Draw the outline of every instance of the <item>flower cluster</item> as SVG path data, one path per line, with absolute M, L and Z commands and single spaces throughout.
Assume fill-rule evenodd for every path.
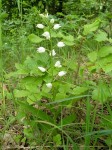
M 57 30 L 62 27 L 61 26 L 60 24 L 54 24 L 55 20 L 54 19 L 50 19 L 50 22 L 53 30 Z M 45 31 L 41 36 L 45 37 L 46 40 L 51 40 L 51 33 L 49 31 Z M 59 41 L 60 42 L 57 42 L 56 46 L 58 47 L 56 48 L 61 48 L 65 46 L 65 43 L 63 41 Z M 57 68 L 61 68 L 62 66 L 61 62 L 59 60 L 55 62 L 54 67 Z M 46 48 L 42 47 L 38 47 L 37 50 L 38 53 L 44 53 L 46 50 Z M 66 75 L 67 72 L 62 70 L 58 72 L 57 76 L 61 77 L 65 75 Z M 49 54 L 51 57 L 55 56 L 56 54 L 56 52 L 53 48 Z M 43 66 L 38 66 L 38 69 L 42 72 L 44 72 L 42 73 L 46 72 L 46 68 L 42 67 Z M 45 25 L 41 24 L 37 24 L 36 27 L 40 29 L 44 29 L 45 27 Z M 48 82 L 50 83 L 46 83 L 46 86 L 51 89 L 52 87 L 52 83 Z M 45 15 L 41 14 L 39 15 L 43 18 L 47 17 L 45 18 L 48 18 L 48 14 Z

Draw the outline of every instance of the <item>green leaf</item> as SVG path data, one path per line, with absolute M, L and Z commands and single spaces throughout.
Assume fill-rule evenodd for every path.
M 18 98 L 20 98 L 25 97 L 29 95 L 29 92 L 25 90 L 19 90 L 15 89 L 14 92 L 14 96 Z
M 36 102 L 31 99 L 27 98 L 27 101 L 29 105 L 36 104 L 34 103 Z
M 57 100 L 57 101 L 61 99 L 67 98 L 67 97 L 66 93 L 57 93 L 56 96 L 55 100 Z
M 96 66 L 98 69 L 101 68 L 104 70 L 106 70 L 102 68 L 106 68 L 104 67 L 112 62 L 112 54 L 110 55 L 109 55 L 105 57 L 103 57 L 96 62 Z
M 20 69 L 22 70 L 18 70 L 15 74 L 16 75 L 28 75 L 29 73 L 29 71 L 24 69 Z
M 38 66 L 41 65 L 39 66 L 43 65 L 44 67 L 44 65 L 48 66 L 50 59 L 50 57 L 48 53 L 46 52 L 42 53 L 37 53 L 35 56 L 35 61 L 36 61 Z
M 72 70 L 75 71 L 77 70 L 77 62 L 75 57 L 71 58 L 64 62 L 64 66 L 68 66 L 66 67 Z
M 57 37 L 57 33 L 53 31 L 51 31 L 51 37 L 56 38 Z
M 61 32 L 59 32 L 57 33 L 56 34 L 58 38 L 63 38 L 64 36 L 65 35 Z
M 70 46 L 74 45 L 74 37 L 71 35 L 67 35 L 69 36 L 63 36 L 63 41 L 66 45 Z
M 33 68 L 37 68 L 37 66 L 36 61 L 32 58 L 28 56 L 25 61 L 24 63 L 24 67 L 29 69 L 32 70 Z
M 43 41 L 45 39 L 38 37 L 38 36 L 34 34 L 30 34 L 29 37 L 28 37 L 31 42 L 35 43 L 39 43 Z
M 23 132 L 25 136 L 31 139 L 33 139 L 32 129 L 30 128 L 24 128 Z
M 47 122 L 52 122 L 53 124 L 54 121 L 49 115 L 42 110 L 38 110 L 40 109 L 36 110 L 38 109 L 34 107 L 33 106 L 28 104 L 29 103 L 24 103 L 23 101 L 19 101 L 20 108 L 23 113 L 26 114 L 31 113 L 33 117 L 36 117 L 42 120 L 49 121 Z
M 8 14 L 5 12 L 1 12 L 0 16 L 0 20 L 2 20 L 8 17 Z
M 74 42 L 74 37 L 71 35 L 67 35 L 69 36 L 63 36 L 63 38 L 64 40 Z
M 53 137 L 53 139 L 54 143 L 58 146 L 61 145 L 62 141 L 61 143 L 61 136 L 62 135 L 58 134 L 57 135 Z
M 109 89 L 107 85 L 105 84 L 107 83 L 100 82 L 98 86 L 97 85 L 96 89 L 94 89 L 93 93 L 92 91 L 92 96 L 93 100 L 96 100 L 100 102 L 101 103 L 103 103 L 107 101 L 110 95 Z
M 22 78 L 21 82 L 23 85 L 27 85 L 28 83 L 28 85 L 32 84 L 33 85 L 38 85 L 36 86 L 41 85 L 42 81 L 42 77 L 35 77 L 31 76 L 27 76 L 23 78 Z
M 36 84 L 26 84 L 25 86 L 26 90 L 27 90 L 31 93 L 36 93 L 40 91 Z
M 42 92 L 47 93 L 50 91 L 51 91 L 52 88 L 49 88 L 45 85 L 43 85 L 42 90 Z
M 31 104 L 35 104 L 35 102 L 40 101 L 42 98 L 41 93 L 36 93 L 38 94 L 32 94 L 27 97 L 27 101 L 31 106 Z
M 74 42 L 65 40 L 62 41 L 66 44 L 64 45 L 70 46 L 74 45 Z
M 107 33 L 100 31 L 99 32 L 95 37 L 95 40 L 99 42 L 106 41 L 108 40 L 107 35 Z
M 112 63 L 110 63 L 102 67 L 106 74 L 107 73 L 108 73 L 112 71 Z
M 60 85 L 59 88 L 59 92 L 62 93 L 66 93 L 70 91 L 71 87 L 71 85 L 67 83 L 65 85 L 64 83 Z
M 100 22 L 100 20 L 97 20 L 91 24 L 88 24 L 84 26 L 84 29 L 83 34 L 86 35 L 91 33 L 92 32 L 97 30 L 99 26 Z
M 76 115 L 75 114 L 71 114 L 69 115 L 64 118 L 63 117 L 59 124 L 60 126 L 63 125 L 61 126 L 65 125 L 70 124 L 76 119 Z
M 112 38 L 109 38 L 108 40 L 111 44 L 112 42 Z
M 98 54 L 99 57 L 104 57 L 110 54 L 112 54 L 112 46 L 106 46 L 102 47 L 99 51 Z
M 15 75 L 24 74 L 28 74 L 29 72 L 25 67 L 24 65 L 16 63 L 15 66 L 17 70 L 15 73 Z
M 109 146 L 107 147 L 111 147 L 112 146 L 111 142 L 112 143 L 111 135 L 110 137 L 109 135 L 107 139 L 106 137 L 105 143 Z M 110 128 L 112 128 L 112 123 L 111 126 Z M 112 121 L 111 120 L 111 122 L 112 122 Z M 106 128 L 107 128 L 107 127 L 106 126 Z
M 46 76 L 45 76 L 43 80 L 47 83 L 48 83 L 52 82 L 53 78 L 52 76 L 48 75 Z
M 97 58 L 97 53 L 98 52 L 94 51 L 90 53 L 89 52 L 88 57 L 91 62 L 95 62 Z
M 77 87 L 73 89 L 73 94 L 75 95 L 79 95 L 84 93 L 89 89 L 86 87 L 81 87 L 77 86 Z
M 16 63 L 15 62 L 15 66 L 17 70 L 19 70 L 23 68 L 22 64 Z

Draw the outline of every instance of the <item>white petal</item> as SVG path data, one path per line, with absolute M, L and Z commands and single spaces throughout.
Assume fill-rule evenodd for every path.
M 46 37 L 46 39 L 50 39 L 50 33 L 47 31 L 43 33 L 42 36 Z
M 59 48 L 64 47 L 65 46 L 64 42 L 58 42 L 57 45 Z
M 61 64 L 60 61 L 57 61 L 55 64 L 55 67 L 59 68 L 63 66 Z
M 42 24 L 37 24 L 36 27 L 42 29 L 44 28 L 44 25 Z
M 46 70 L 46 69 L 42 67 L 38 67 L 39 70 L 43 72 L 47 71 Z
M 45 48 L 43 47 L 39 47 L 38 49 L 37 47 L 37 52 L 40 53 L 44 53 L 45 52 Z
M 48 83 L 45 85 L 49 88 L 52 88 L 52 83 Z
M 54 19 L 52 19 L 51 18 L 50 23 L 54 23 Z
M 59 75 L 60 77 L 65 75 L 66 73 L 66 71 L 61 71 L 58 73 L 58 77 Z
M 44 14 L 39 14 L 40 17 L 44 18 L 45 17 Z
M 45 16 L 47 19 L 49 17 L 48 13 L 46 13 Z
M 55 56 L 56 54 L 55 50 L 54 49 L 50 52 L 50 56 Z
M 55 24 L 53 28 L 55 29 L 55 30 L 60 28 L 62 26 L 59 24 Z
M 48 13 L 44 14 L 39 14 L 40 17 L 44 18 L 48 18 L 48 16 L 49 18 Z

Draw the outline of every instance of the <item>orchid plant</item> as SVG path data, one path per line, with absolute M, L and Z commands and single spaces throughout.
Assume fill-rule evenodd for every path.
M 60 91 L 58 88 L 64 85 L 66 86 L 62 88 L 67 88 L 69 89 L 74 86 L 70 86 L 72 85 L 65 82 L 65 79 L 68 74 L 68 69 L 66 64 L 65 66 L 65 61 L 59 54 L 59 50 L 65 50 L 66 47 L 71 46 L 74 44 L 73 37 L 70 35 L 67 36 L 63 34 L 62 30 L 59 29 L 63 28 L 61 24 L 55 23 L 57 21 L 53 18 L 50 18 L 49 15 L 40 14 L 41 20 L 44 22 L 41 22 L 36 25 L 37 31 L 36 31 L 39 36 L 35 34 L 33 34 L 29 35 L 29 40 L 34 43 L 37 48 L 37 49 L 32 57 L 27 57 L 25 62 L 23 63 L 25 64 L 16 64 L 17 71 L 16 74 L 20 76 L 22 73 L 22 78 L 20 82 L 21 83 L 18 91 L 16 88 L 14 91 L 16 97 L 19 98 L 27 97 L 27 101 L 30 105 L 33 104 L 33 105 L 37 104 L 44 98 L 46 98 L 49 102 L 60 99 L 70 96 L 66 93 L 72 94 L 71 90 L 70 89 L 70 93 L 68 91 L 64 90 Z M 31 80 L 35 78 L 35 82 L 33 81 Z M 28 84 L 29 80 L 33 82 L 29 83 Z M 23 85 L 24 82 L 24 87 Z M 33 88 L 34 90 L 31 89 Z
M 66 59 L 63 59 L 59 53 L 59 51 L 65 51 L 69 46 L 73 46 L 74 42 L 74 40 L 73 36 L 69 35 L 64 35 L 62 31 L 62 25 L 54 22 L 56 22 L 55 18 L 50 18 L 48 14 L 46 15 L 43 14 L 39 15 L 41 18 L 41 22 L 39 22 L 36 26 L 37 31 L 33 34 L 29 35 L 29 39 L 34 45 L 35 52 L 31 56 L 27 56 L 27 57 L 23 64 L 16 64 L 15 66 L 17 70 L 13 75 L 14 77 L 18 78 L 18 84 L 16 88 L 14 90 L 14 95 L 17 99 L 20 104 L 20 108 L 24 106 L 25 104 L 25 109 L 29 107 L 31 108 L 29 109 L 24 112 L 24 108 L 20 109 L 20 115 L 18 112 L 19 120 L 23 120 L 21 119 L 24 118 L 24 123 L 27 117 L 26 116 L 30 113 L 26 113 L 33 109 L 38 109 L 39 114 L 40 112 L 40 116 L 36 113 L 36 117 L 40 117 L 42 113 L 42 116 L 47 116 L 41 112 L 41 106 L 45 104 L 44 103 L 43 101 L 47 101 L 48 105 L 49 104 L 55 101 L 56 102 L 61 99 L 64 99 L 74 95 L 73 89 L 76 87 L 73 84 L 66 82 L 67 76 L 69 76 L 69 72 L 71 68 L 68 68 L 66 61 Z M 52 110 L 54 114 L 54 117 L 58 117 L 59 112 L 55 113 L 54 109 L 49 108 L 49 106 L 45 106 Z M 34 121 L 35 123 L 35 119 L 29 123 L 27 123 L 28 125 Z M 54 121 L 52 119 L 51 118 L 50 122 Z M 70 103 L 69 101 L 67 105 L 71 104 Z M 41 118 L 41 119 L 45 120 L 45 118 Z M 54 119 L 55 122 L 57 120 L 55 119 Z M 21 100 L 25 100 L 21 102 Z M 26 128 L 25 131 L 26 133 Z

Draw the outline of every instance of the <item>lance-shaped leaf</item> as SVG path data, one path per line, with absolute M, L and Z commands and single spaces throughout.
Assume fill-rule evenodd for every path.
M 43 38 L 41 38 L 34 34 L 30 34 L 28 38 L 29 38 L 29 40 L 33 43 L 39 43 L 43 41 Z

